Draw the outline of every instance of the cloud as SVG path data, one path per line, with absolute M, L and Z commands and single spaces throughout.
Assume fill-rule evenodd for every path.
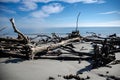
M 105 3 L 105 1 L 103 0 L 83 0 L 83 3 Z
M 47 3 L 55 0 L 27 0 L 30 1 L 36 2 Z
M 31 1 L 25 1 L 21 3 L 24 5 L 22 6 L 21 6 L 18 8 L 22 11 L 26 11 L 35 10 L 37 8 L 37 4 Z
M 46 5 L 41 8 L 41 10 L 37 11 L 31 13 L 31 16 L 37 18 L 43 18 L 47 17 L 51 14 L 58 13 L 62 11 L 63 11 L 64 8 L 61 4 L 57 3 L 51 3 L 53 4 Z
M 23 6 L 20 6 L 19 9 L 23 11 L 28 11 L 37 9 L 38 6 L 37 3 L 42 3 L 55 2 L 53 1 L 60 2 L 72 3 L 70 4 L 75 3 L 81 2 L 86 4 L 95 3 L 104 3 L 106 1 L 102 0 L 22 0 L 22 2 L 21 2 Z
M 38 11 L 31 13 L 31 16 L 35 18 L 42 18 L 50 16 L 49 15 L 40 10 L 41 11 Z
M 6 3 L 11 2 L 16 3 L 20 1 L 21 0 L 0 0 L 0 2 L 2 2 Z
M 111 11 L 107 12 L 99 13 L 100 14 L 120 14 L 120 11 Z
M 61 1 L 69 3 L 73 3 L 82 2 L 87 4 L 90 3 L 104 3 L 106 1 L 102 0 L 58 0 Z
M 52 1 L 56 1 L 54 0 L 21 0 L 24 2 L 36 2 L 47 3 Z
M 4 6 L 0 6 L 0 9 L 1 11 L 13 14 L 17 13 L 15 11 L 11 10 L 8 8 Z
M 28 11 L 37 9 L 38 6 L 37 3 L 47 3 L 51 1 L 54 1 L 52 0 L 22 0 L 22 2 L 21 2 L 23 6 L 21 6 L 18 8 L 22 11 Z
M 62 11 L 64 7 L 60 4 L 58 3 L 55 3 L 45 6 L 42 7 L 42 11 L 43 11 L 48 14 L 54 13 L 58 13 Z

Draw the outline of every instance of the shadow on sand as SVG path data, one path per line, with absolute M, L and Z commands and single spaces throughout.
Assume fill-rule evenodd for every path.
M 0 62 L 3 63 L 7 63 L 5 64 L 10 63 L 17 63 L 25 61 L 24 59 L 16 58 L 14 59 L 7 59 L 6 61 Z
M 92 70 L 93 69 L 92 66 L 92 61 L 87 61 L 91 64 L 85 67 L 85 68 L 79 70 L 79 72 L 78 70 L 76 74 L 79 75 L 77 74 L 82 74 L 83 72 Z

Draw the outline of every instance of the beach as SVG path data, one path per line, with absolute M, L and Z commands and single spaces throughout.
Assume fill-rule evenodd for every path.
M 0 58 L 0 80 L 120 80 L 120 16 L 120 0 L 0 0 Z
M 85 79 L 86 80 L 106 80 L 107 78 L 111 78 L 108 80 L 114 80 L 114 79 L 109 77 L 109 76 L 113 76 L 120 79 L 120 68 L 119 70 L 120 64 L 110 64 L 115 61 L 112 61 L 112 62 L 107 65 L 109 66 L 100 67 L 93 69 L 92 68 L 91 61 L 89 60 L 81 60 L 79 63 L 79 60 L 64 60 L 46 59 L 40 59 L 30 60 L 26 60 L 19 58 L 14 58 L 2 57 L 4 58 L 0 58 L 0 71 L 0 80 L 68 80 L 64 78 L 64 76 L 69 75 L 77 75 L 81 78 Z M 83 52 L 88 52 L 92 50 L 93 49 L 90 44 L 91 43 L 85 42 L 87 43 L 81 43 L 81 46 L 76 45 L 76 47 L 79 47 L 79 49 L 84 48 L 80 51 Z M 68 53 L 69 54 L 64 54 L 60 56 L 64 57 L 73 57 L 73 55 Z M 115 56 L 116 56 L 116 60 L 120 60 L 120 53 L 116 53 Z M 67 79 L 70 80 L 77 80 L 75 79 Z M 76 57 L 78 57 L 77 55 Z

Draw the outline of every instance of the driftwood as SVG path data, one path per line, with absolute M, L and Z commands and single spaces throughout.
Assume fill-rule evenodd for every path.
M 45 35 L 37 35 L 36 37 L 32 38 L 31 37 L 31 42 L 29 38 L 17 29 L 13 18 L 11 19 L 10 20 L 10 21 L 14 30 L 14 32 L 18 34 L 18 38 L 17 39 L 9 38 L 0 38 L 0 50 L 6 50 L 10 52 L 12 50 L 16 52 L 24 54 L 28 57 L 30 58 L 28 59 L 34 59 L 34 56 L 36 56 L 36 54 L 41 54 L 42 51 L 42 53 L 46 52 L 46 53 L 50 51 L 54 50 L 58 48 L 60 48 L 69 52 L 72 54 L 79 56 L 85 55 L 89 56 L 93 56 L 95 61 L 96 60 L 98 59 L 96 58 L 100 58 L 100 59 L 104 58 L 103 54 L 107 55 L 109 58 L 109 55 L 107 54 L 114 54 L 116 52 L 120 52 L 120 47 L 119 49 L 115 48 L 114 49 L 114 45 L 116 45 L 120 46 L 120 38 L 116 37 L 116 35 L 111 36 L 107 38 L 102 38 L 98 36 L 96 37 L 100 39 L 96 39 L 96 40 L 85 37 L 80 36 L 78 29 L 77 31 L 78 24 L 76 27 L 76 31 L 71 31 L 73 32 L 69 34 L 68 37 L 64 37 L 64 40 L 63 38 L 58 36 L 54 33 L 53 32 L 52 37 Z M 86 53 L 80 52 L 75 51 L 73 48 L 75 46 L 69 45 L 69 46 L 67 45 L 71 43 L 72 42 L 73 42 L 81 40 L 81 39 L 85 41 L 90 41 L 97 44 L 102 44 L 102 45 L 104 44 L 109 47 L 108 53 L 105 52 L 104 51 L 104 50 L 98 48 L 94 49 L 95 53 L 94 57 L 93 54 Z M 41 37 L 41 38 L 40 42 L 36 42 L 34 43 L 36 44 L 32 43 L 33 38 L 34 39 L 39 37 Z M 104 43 L 104 39 L 108 39 L 109 40 L 105 43 Z M 100 56 L 99 57 L 97 53 L 99 53 Z M 50 44 L 46 44 L 48 43 L 50 42 Z M 79 17 L 80 13 L 78 16 Z M 105 48 L 104 46 L 103 48 Z M 43 39 L 45 40 L 42 40 Z M 45 45 L 42 45 L 43 44 Z M 111 45 L 108 45 L 109 44 Z
M 9 38 L 0 38 L 0 41 L 4 41 L 8 42 L 6 41 L 13 42 L 16 43 L 14 42 L 24 43 L 23 39 L 19 39 Z
M 47 44 L 43 45 L 45 46 L 34 45 L 29 39 L 30 38 L 25 37 L 27 36 L 25 35 L 17 29 L 13 18 L 11 18 L 10 21 L 14 30 L 14 32 L 18 34 L 18 38 L 17 39 L 9 38 L 0 38 L 0 41 L 2 41 L 1 45 L 0 43 L 1 47 L 1 50 L 8 50 L 10 53 L 12 49 L 14 51 L 20 53 L 22 53 L 27 54 L 25 55 L 29 57 L 29 59 L 34 59 L 34 57 L 36 54 L 40 54 L 40 52 L 42 52 L 46 51 L 46 52 L 50 50 L 53 50 L 62 46 L 64 46 L 71 42 L 77 41 L 81 40 L 80 39 L 79 35 L 78 38 L 75 33 L 75 36 L 74 35 L 74 33 L 71 33 L 73 34 L 71 35 L 75 37 L 74 38 L 71 37 L 69 40 L 69 38 L 66 40 L 61 40 L 60 37 L 55 34 L 53 34 L 53 38 L 48 36 L 43 35 L 44 36 L 50 39 L 51 39 L 51 43 L 53 39 L 54 40 L 55 37 L 55 43 Z M 40 35 L 36 37 L 36 38 L 40 36 L 42 35 Z M 78 36 L 78 33 L 77 34 Z
M 11 17 L 10 21 L 14 30 L 14 32 L 18 33 L 18 37 L 19 36 L 22 38 L 25 43 L 29 43 L 29 39 L 21 32 L 17 29 L 15 23 L 14 24 L 14 19 L 12 18 Z
M 62 45 L 66 45 L 67 43 L 75 41 L 79 41 L 80 40 L 79 36 L 78 38 L 75 38 L 62 41 L 61 42 L 48 45 L 39 47 L 37 46 L 31 48 L 31 53 L 30 58 L 33 59 L 35 55 L 36 54 L 40 52 L 52 50 L 62 46 Z
M 105 66 L 112 61 L 115 60 L 115 54 L 116 52 L 120 52 L 120 37 L 117 37 L 116 34 L 111 35 L 105 38 L 101 37 L 100 38 L 97 34 L 96 36 L 96 33 L 92 33 L 93 35 L 92 36 L 82 37 L 83 40 L 87 42 L 92 42 L 94 49 L 94 55 L 92 56 L 93 58 L 93 65 L 92 63 L 93 67 L 91 68 L 97 68 L 98 67 Z M 101 45 L 96 45 L 99 44 Z
M 106 40 L 108 41 L 106 42 L 112 46 L 116 45 L 120 46 L 120 37 L 112 38 L 103 38 L 93 39 L 85 37 L 82 37 L 83 40 L 87 42 L 92 42 L 98 44 L 103 44 L 105 39 Z
M 120 48 L 114 47 L 117 46 L 115 45 L 120 46 L 119 43 L 113 42 L 115 43 L 110 43 L 114 41 L 109 40 L 108 42 L 106 38 L 103 42 L 102 40 L 101 46 L 102 45 L 100 49 L 99 47 L 96 43 L 94 46 L 94 52 L 93 61 L 94 59 L 93 68 L 94 68 L 102 66 L 105 66 L 112 61 L 115 60 L 115 54 L 116 52 L 120 52 Z M 118 40 L 119 40 L 119 39 L 118 38 Z

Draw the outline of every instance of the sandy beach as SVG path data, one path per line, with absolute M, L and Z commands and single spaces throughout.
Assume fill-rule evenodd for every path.
M 64 76 L 72 74 L 73 75 L 77 75 L 84 79 L 85 80 L 106 80 L 106 79 L 110 80 L 115 80 L 111 78 L 109 79 L 108 78 L 108 76 L 114 76 L 120 79 L 120 64 L 114 64 L 114 65 L 110 63 L 108 67 L 100 67 L 95 69 L 91 69 L 92 65 L 91 66 L 91 61 L 87 60 L 81 60 L 80 63 L 76 60 L 59 60 L 45 59 L 27 60 L 22 59 L 18 58 L 0 58 L 0 75 L 0 80 L 67 80 L 64 78 L 63 78 Z M 91 47 L 90 43 L 81 43 L 81 45 L 77 45 L 74 47 L 79 47 L 79 50 L 81 50 L 81 52 L 87 52 L 92 51 L 93 48 Z M 116 60 L 120 60 L 120 53 L 116 53 Z M 65 56 L 69 57 L 74 56 L 71 54 L 64 54 L 60 56 Z M 74 79 L 67 79 L 69 80 L 76 80 Z M 77 55 L 76 57 L 78 57 Z M 84 49 L 81 49 L 82 48 Z
M 0 0 L 0 80 L 120 80 L 120 0 Z

